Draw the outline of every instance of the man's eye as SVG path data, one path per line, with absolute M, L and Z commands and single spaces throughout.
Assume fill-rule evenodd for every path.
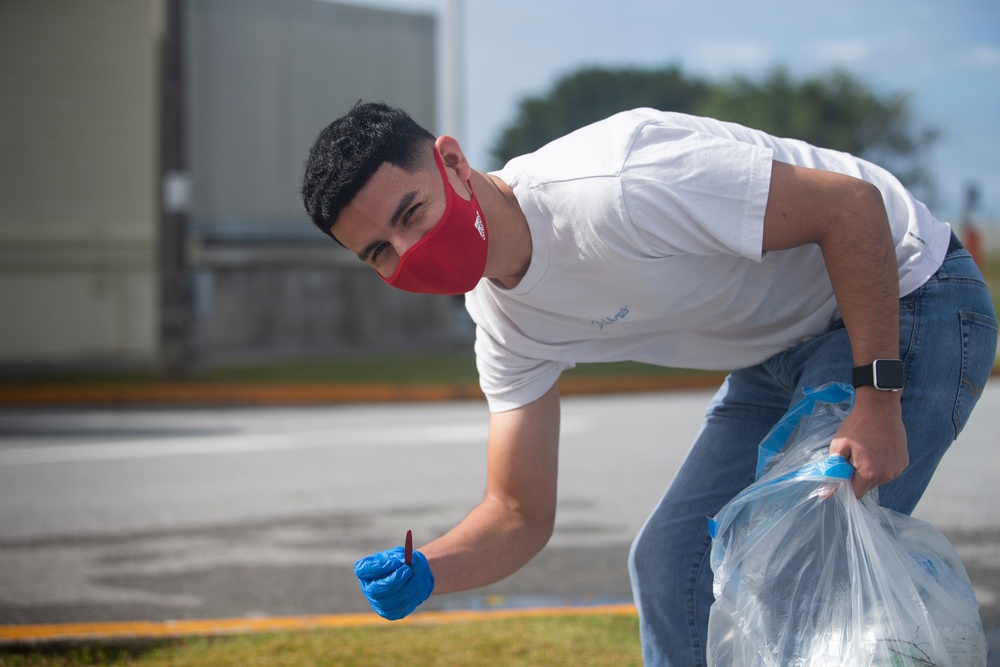
M 371 257 L 372 261 L 376 261 L 383 250 L 387 248 L 389 244 L 387 242 L 383 242 L 376 247 L 372 253 Z
M 417 204 L 408 209 L 405 213 L 403 219 L 404 223 L 410 222 L 408 221 L 412 218 L 419 207 L 419 204 Z

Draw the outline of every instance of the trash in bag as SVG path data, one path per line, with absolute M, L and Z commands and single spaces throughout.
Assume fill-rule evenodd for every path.
M 830 442 L 854 403 L 854 391 L 849 385 L 831 383 L 807 392 L 760 444 L 756 481 L 727 504 L 709 523 L 713 541 L 711 554 L 715 600 L 709 615 L 708 664 L 715 667 L 842 667 L 897 666 L 986 667 L 986 643 L 975 596 L 966 571 L 952 545 L 930 524 L 879 506 L 876 489 L 857 500 L 849 482 L 854 469 L 841 457 L 829 455 Z

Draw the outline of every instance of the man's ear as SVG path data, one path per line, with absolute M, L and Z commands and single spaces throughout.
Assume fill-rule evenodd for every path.
M 471 177 L 472 168 L 465 156 L 457 140 L 452 137 L 446 135 L 442 135 L 435 140 L 435 148 L 441 156 L 443 164 L 447 167 L 455 171 L 458 176 L 463 182 L 468 181 Z

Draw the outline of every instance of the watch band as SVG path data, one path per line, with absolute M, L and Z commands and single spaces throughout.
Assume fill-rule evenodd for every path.
M 862 366 L 857 366 L 852 369 L 852 385 L 856 388 L 863 386 L 874 385 L 874 372 L 873 365 L 864 365 Z
M 898 359 L 877 359 L 870 364 L 853 367 L 852 372 L 852 383 L 855 388 L 863 386 L 873 386 L 876 390 L 887 391 L 900 391 L 903 387 L 903 362 Z

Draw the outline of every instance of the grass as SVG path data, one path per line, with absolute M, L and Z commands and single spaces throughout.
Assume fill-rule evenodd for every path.
M 197 638 L 140 646 L 90 644 L 66 650 L 40 650 L 5 654 L 0 649 L 0 667 L 78 667 L 95 665 L 139 667 L 391 667 L 397 665 L 411 667 L 529 667 L 566 667 L 584 665 L 590 667 L 642 665 L 636 615 L 594 615 L 492 620 L 450 624 L 361 627 L 319 631 L 245 635 L 210 639 Z

